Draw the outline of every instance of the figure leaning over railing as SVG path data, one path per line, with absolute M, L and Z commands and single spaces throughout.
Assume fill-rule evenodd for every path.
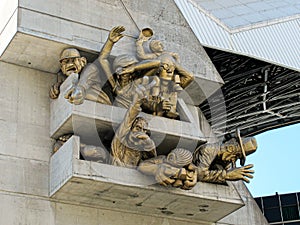
M 86 58 L 81 56 L 78 50 L 73 48 L 67 48 L 62 51 L 60 58 L 61 72 L 66 76 L 62 78 L 62 80 L 56 83 L 51 87 L 50 92 L 50 98 L 55 99 L 59 96 L 60 92 L 60 86 L 67 77 L 71 76 L 73 85 L 64 93 L 64 97 L 72 104 L 82 104 L 85 99 L 105 104 L 112 105 L 111 101 L 107 93 L 102 89 L 105 84 L 105 79 L 101 78 L 101 68 L 99 63 L 99 59 L 97 59 L 92 63 L 87 63 Z
M 257 148 L 257 144 L 255 138 L 251 137 L 247 138 L 241 138 L 238 129 L 237 132 L 237 137 L 230 140 L 224 143 L 220 142 L 204 144 L 197 148 L 193 154 L 187 150 L 180 148 L 173 149 L 167 156 L 162 155 L 149 159 L 140 162 L 138 169 L 145 174 L 154 176 L 154 177 L 158 183 L 164 186 L 170 185 L 174 187 L 178 187 L 184 189 L 191 189 L 196 185 L 197 181 L 221 184 L 226 184 L 226 181 L 233 181 L 242 180 L 249 183 L 249 178 L 253 178 L 252 174 L 255 172 L 250 169 L 254 166 L 252 164 L 244 166 L 245 162 L 246 156 L 255 152 Z M 236 168 L 235 163 L 239 158 L 242 167 Z
M 197 166 L 198 170 L 198 180 L 203 182 L 218 183 L 224 183 L 228 180 L 231 181 L 242 180 L 249 183 L 249 178 L 253 178 L 252 174 L 254 171 L 250 169 L 254 166 L 251 164 L 244 166 L 246 158 L 246 156 L 255 152 L 257 148 L 257 143 L 255 137 L 241 138 L 239 130 L 237 128 L 236 137 L 224 143 L 221 142 L 204 144 L 197 148 L 193 154 L 193 163 Z M 240 163 L 242 167 L 236 168 L 235 164 L 238 159 L 240 159 Z
M 99 59 L 103 69 L 114 92 L 116 97 L 114 103 L 114 105 L 126 108 L 128 108 L 132 102 L 135 90 L 140 83 L 141 85 L 142 79 L 140 79 L 144 76 L 151 76 L 156 73 L 157 69 L 159 68 L 160 62 L 159 60 L 146 60 L 139 62 L 134 56 L 127 54 L 120 55 L 116 57 L 111 65 L 108 58 L 115 43 L 117 43 L 124 35 L 121 33 L 126 29 L 122 26 L 113 27 L 109 34 L 108 38 L 101 51 Z
M 143 44 L 151 38 L 153 34 L 153 32 L 150 28 L 146 28 L 141 31 L 139 36 L 136 42 L 137 53 L 137 57 L 141 60 L 151 59 L 152 60 L 159 60 L 161 64 L 157 74 L 158 78 L 159 78 L 156 86 L 152 92 L 152 97 L 149 101 L 149 105 L 156 105 L 154 112 L 155 115 L 168 117 L 171 118 L 178 118 L 179 116 L 176 105 L 177 105 L 178 93 L 188 86 L 194 79 L 194 75 L 185 69 L 180 65 L 179 56 L 177 53 L 165 51 L 162 42 L 159 40 L 154 40 L 150 41 L 149 45 L 150 53 L 146 53 Z
M 143 102 L 147 98 L 145 86 L 139 85 L 136 90 L 131 104 L 126 113 L 124 118 L 115 133 L 115 135 L 112 141 L 111 146 L 112 164 L 118 166 L 133 168 L 136 168 L 141 161 L 149 158 L 156 157 L 156 147 L 154 141 L 150 138 L 148 130 L 148 122 L 142 117 L 137 116 L 141 111 L 141 106 Z

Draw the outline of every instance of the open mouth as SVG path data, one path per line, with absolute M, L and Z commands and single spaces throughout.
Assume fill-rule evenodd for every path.
M 75 72 L 77 68 L 73 65 L 69 65 L 71 66 L 67 66 L 66 69 L 67 72 Z
M 71 66 L 66 66 L 65 71 L 65 73 L 67 76 L 72 74 L 73 73 L 77 73 L 77 68 L 73 65 Z

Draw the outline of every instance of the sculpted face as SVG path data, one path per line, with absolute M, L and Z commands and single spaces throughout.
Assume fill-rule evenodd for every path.
M 168 54 L 163 54 L 159 57 L 161 61 L 161 63 L 159 71 L 159 77 L 164 80 L 173 80 L 174 76 L 174 72 L 176 68 L 175 65 L 176 65 L 174 60 L 173 57 Z
M 235 162 L 240 158 L 242 154 L 241 149 L 238 143 L 235 139 L 232 139 L 226 142 L 227 143 L 222 144 L 224 150 L 220 153 L 222 154 L 220 155 L 223 162 L 228 163 Z
M 125 69 L 130 68 L 130 66 L 126 67 L 118 67 L 116 70 L 116 74 L 118 74 L 122 73 L 123 74 L 116 76 L 118 77 L 119 85 L 120 83 L 121 87 L 123 87 L 129 84 L 132 80 L 132 73 L 128 72 L 125 71 L 127 70 Z
M 60 63 L 61 65 L 61 71 L 67 76 L 71 75 L 73 73 L 80 73 L 83 67 L 81 62 L 81 58 L 79 57 L 75 57 L 77 58 L 68 58 L 62 59 Z
M 160 78 L 164 79 L 165 80 L 173 80 L 174 75 L 175 67 L 174 63 L 170 60 L 164 60 L 163 62 L 162 60 L 160 71 L 160 75 L 159 73 Z
M 130 137 L 128 138 L 132 141 L 143 140 L 148 139 L 150 138 L 148 134 L 148 123 L 144 118 L 140 117 L 138 117 L 134 122 L 131 128 Z
M 60 60 L 61 71 L 67 76 L 71 75 L 73 73 L 77 73 L 77 74 L 81 72 L 82 68 L 86 65 L 87 61 L 85 57 L 81 57 L 79 52 L 77 49 L 73 48 L 67 48 L 61 53 Z
M 162 43 L 160 43 L 162 42 L 158 40 L 154 40 L 150 42 L 150 48 L 152 52 L 158 53 L 162 53 L 164 51 L 164 47 Z
M 233 152 L 225 151 L 224 153 L 223 151 L 222 159 L 223 161 L 228 162 L 234 162 L 238 159 L 237 154 L 236 154 Z
M 154 142 L 150 139 L 150 133 L 148 136 L 148 125 L 147 121 L 143 118 L 141 117 L 137 117 L 139 118 L 136 118 L 132 125 L 131 129 L 132 130 L 128 133 L 127 146 L 131 146 L 134 149 L 138 149 L 142 151 L 146 151 L 151 150 L 154 148 L 155 148 Z
M 148 131 L 148 124 L 146 120 L 142 119 L 138 119 L 136 123 L 133 125 L 132 130 L 131 128 L 132 133 L 139 133 L 139 135 L 137 137 L 138 139 L 140 135 L 143 136 L 144 136 L 145 133 L 148 137 L 147 133 Z

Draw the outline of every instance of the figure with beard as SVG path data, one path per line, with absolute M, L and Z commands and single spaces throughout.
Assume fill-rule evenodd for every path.
M 209 143 L 202 145 L 196 149 L 193 155 L 193 162 L 197 167 L 198 181 L 214 183 L 225 184 L 227 180 L 231 181 L 242 180 L 249 183 L 249 178 L 253 178 L 252 173 L 253 175 L 254 171 L 250 169 L 254 166 L 251 164 L 244 166 L 246 158 L 246 156 L 255 152 L 257 148 L 257 143 L 255 137 L 241 138 L 238 128 L 236 134 L 237 137 L 230 140 L 224 143 Z M 236 168 L 235 164 L 238 158 L 240 161 L 240 165 L 243 167 Z
M 132 168 L 136 168 L 141 161 L 149 158 L 156 157 L 156 150 L 154 141 L 149 137 L 148 126 L 148 122 L 142 117 L 137 116 L 141 111 L 141 105 L 146 98 L 145 94 L 146 90 L 142 85 L 139 85 L 136 90 L 132 103 L 128 109 L 123 120 L 117 130 L 111 144 L 112 164 L 118 166 Z

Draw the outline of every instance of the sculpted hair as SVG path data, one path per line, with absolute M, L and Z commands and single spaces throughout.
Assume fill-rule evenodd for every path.
M 175 148 L 168 154 L 167 158 L 168 162 L 175 166 L 181 167 L 184 166 L 188 165 L 191 163 L 192 163 L 193 158 L 193 154 L 189 151 L 185 149 L 181 148 Z

